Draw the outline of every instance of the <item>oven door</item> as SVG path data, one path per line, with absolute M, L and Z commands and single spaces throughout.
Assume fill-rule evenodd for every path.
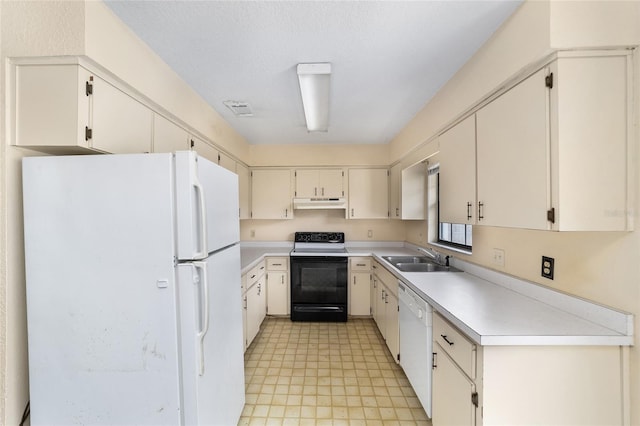
M 348 282 L 347 257 L 319 256 L 291 256 L 291 319 L 295 321 L 347 321 L 347 286 Z

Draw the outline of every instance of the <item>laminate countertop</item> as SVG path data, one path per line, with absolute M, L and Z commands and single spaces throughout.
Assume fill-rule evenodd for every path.
M 452 264 L 465 272 L 402 272 L 383 259 L 383 256 L 398 255 L 422 255 L 413 245 L 400 243 L 368 244 L 347 245 L 348 256 L 372 256 L 397 278 L 413 290 L 435 310 L 457 327 L 476 343 L 480 345 L 633 345 L 633 315 L 565 294 L 543 286 L 513 277 L 457 259 L 452 259 Z M 288 256 L 293 245 L 269 243 L 262 246 L 256 245 L 241 247 L 243 273 L 256 264 L 265 256 Z

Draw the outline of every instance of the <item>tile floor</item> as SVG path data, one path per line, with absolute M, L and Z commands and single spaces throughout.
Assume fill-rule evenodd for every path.
M 284 318 L 266 318 L 260 332 L 245 354 L 246 404 L 238 425 L 427 425 L 431 424 L 400 366 L 395 363 L 372 319 L 351 319 L 345 323 L 323 323 L 293 322 Z

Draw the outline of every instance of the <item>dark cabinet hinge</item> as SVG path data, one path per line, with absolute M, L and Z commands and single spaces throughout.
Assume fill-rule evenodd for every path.
M 553 88 L 554 79 L 553 78 L 553 73 L 551 73 L 545 77 L 545 86 L 550 89 Z
M 90 81 L 86 81 L 85 88 L 85 92 L 86 96 L 92 95 L 93 93 L 93 85 Z
M 471 395 L 471 400 L 474 406 L 477 407 L 478 407 L 478 394 L 477 392 L 473 392 Z
M 555 223 L 555 208 L 552 207 L 552 208 L 547 211 L 547 220 L 551 222 L 551 223 Z
M 92 139 L 92 129 L 87 126 L 85 126 L 85 141 Z
M 190 147 L 193 148 L 194 148 L 195 144 L 194 140 L 192 139 L 190 139 Z

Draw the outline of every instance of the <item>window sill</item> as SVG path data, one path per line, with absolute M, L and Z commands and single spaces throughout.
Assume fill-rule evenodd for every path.
M 463 254 L 468 255 L 472 255 L 472 251 L 459 248 L 460 247 L 451 246 L 437 242 L 429 242 L 429 244 L 435 247 L 436 247 Z

